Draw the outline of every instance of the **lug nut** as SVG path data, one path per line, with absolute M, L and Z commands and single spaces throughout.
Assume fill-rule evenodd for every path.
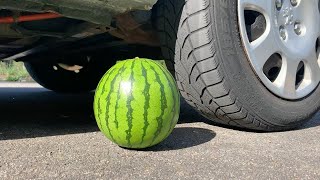
M 298 4 L 298 0 L 291 0 L 291 2 L 292 6 L 296 6 Z
M 282 26 L 281 26 L 279 31 L 280 33 L 280 37 L 284 40 L 286 40 L 287 36 L 285 28 Z
M 276 0 L 275 3 L 277 10 L 280 10 L 282 7 L 282 0 Z
M 295 22 L 294 26 L 294 30 L 297 35 L 301 35 L 302 31 L 302 27 L 301 23 L 297 22 Z

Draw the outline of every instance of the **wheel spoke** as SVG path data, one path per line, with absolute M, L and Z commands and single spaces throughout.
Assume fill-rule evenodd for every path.
M 319 17 L 320 15 L 320 1 L 318 0 L 318 11 Z M 320 35 L 320 27 L 319 29 L 319 37 Z M 320 18 L 319 19 L 318 23 L 320 24 Z
M 270 57 L 272 55 L 275 53 L 280 52 L 280 49 L 276 41 L 276 39 L 274 35 L 274 32 L 267 29 L 265 33 L 259 38 L 251 43 L 250 46 L 250 52 L 253 57 L 254 55 L 254 57 L 256 61 L 252 63 L 255 63 L 257 68 L 259 68 L 259 70 L 262 70 L 264 65 L 266 62 Z
M 312 0 L 317 2 L 314 3 L 314 4 L 316 8 L 316 10 L 313 18 L 314 20 L 315 26 L 317 29 L 317 35 L 319 38 L 320 34 L 320 1 L 318 0 Z
M 320 37 L 320 12 L 317 16 L 317 21 L 314 22 L 318 23 L 319 26 L 317 26 L 318 28 L 318 37 Z
M 309 57 L 305 60 L 306 67 L 307 69 L 305 73 L 305 79 L 310 82 L 319 82 L 320 76 L 320 68 L 318 62 L 319 57 L 318 56 L 316 52 L 312 52 Z
M 274 83 L 279 89 L 281 94 L 282 94 L 289 97 L 295 96 L 296 92 L 296 76 L 299 63 L 299 61 L 291 61 L 293 60 L 283 58 L 284 61 L 280 72 L 277 78 Z

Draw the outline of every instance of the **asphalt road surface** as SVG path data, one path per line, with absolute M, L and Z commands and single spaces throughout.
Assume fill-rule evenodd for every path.
M 257 133 L 234 130 L 216 126 L 200 116 L 184 103 L 182 103 L 180 121 L 171 136 L 158 146 L 142 151 L 127 150 L 119 147 L 109 141 L 99 132 L 92 114 L 92 108 L 93 94 L 69 95 L 59 95 L 44 89 L 34 84 L 12 84 L 0 83 L 0 179 L 152 179 L 320 179 L 320 115 L 316 116 L 308 123 L 294 131 L 274 133 Z

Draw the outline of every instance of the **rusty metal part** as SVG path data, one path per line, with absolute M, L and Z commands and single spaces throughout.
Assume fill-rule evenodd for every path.
M 19 10 L 19 11 L 38 12 L 40 13 L 45 12 L 55 12 L 64 16 L 67 17 L 83 20 L 99 24 L 106 25 L 110 25 L 112 17 L 118 15 L 127 11 L 136 10 L 150 10 L 157 0 L 67 0 L 63 1 L 51 0 L 0 0 L 0 9 Z
M 25 15 L 21 16 L 14 18 L 16 17 L 0 17 L 0 24 L 9 24 L 21 22 L 34 21 L 39 20 L 52 19 L 61 17 L 61 15 L 54 13 L 42 13 L 40 14 Z
M 112 30 L 109 31 L 110 34 L 119 38 L 123 39 L 125 42 L 133 44 L 141 44 L 153 46 L 158 46 L 160 45 L 156 31 L 152 28 L 151 17 L 151 11 L 130 11 L 132 12 L 127 12 L 119 15 L 115 17 L 116 23 L 116 28 Z

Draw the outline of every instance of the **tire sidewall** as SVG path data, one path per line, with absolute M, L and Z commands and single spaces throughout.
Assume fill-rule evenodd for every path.
M 308 96 L 299 100 L 291 101 L 280 98 L 269 91 L 262 83 L 256 75 L 253 70 L 244 50 L 244 47 L 241 41 L 238 23 L 237 1 L 233 0 L 211 0 L 214 7 L 211 15 L 214 20 L 213 27 L 215 31 L 214 35 L 217 39 L 216 46 L 218 49 L 218 56 L 220 56 L 222 68 L 220 69 L 225 76 L 227 86 L 232 89 L 232 92 L 239 102 L 241 102 L 244 107 L 256 116 L 271 123 L 275 123 L 279 125 L 286 125 L 295 124 L 308 118 L 317 112 L 320 103 L 319 99 L 320 95 L 320 90 L 319 86 Z

